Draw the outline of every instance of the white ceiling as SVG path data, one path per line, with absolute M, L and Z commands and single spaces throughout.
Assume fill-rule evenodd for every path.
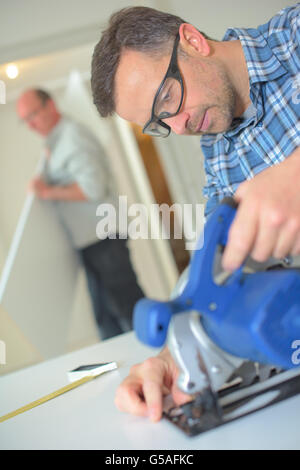
M 54 52 L 37 57 L 15 61 L 19 69 L 19 76 L 12 80 L 7 78 L 4 65 L 0 66 L 0 80 L 4 81 L 6 85 L 6 102 L 14 101 L 16 98 L 24 89 L 37 86 L 44 87 L 50 91 L 64 86 L 71 71 L 75 69 L 80 72 L 84 79 L 89 79 L 91 59 L 94 43 Z
M 201 29 L 219 40 L 229 26 L 249 27 L 261 24 L 286 5 L 295 3 L 287 0 L 252 0 L 251 4 L 245 0 L 210 0 L 209 5 L 203 0 L 138 0 L 50 0 L 0 0 L 0 80 L 5 81 L 7 93 L 7 101 L 13 100 L 22 89 L 32 86 L 41 85 L 50 89 L 56 88 L 64 85 L 70 72 L 74 69 L 79 70 L 84 78 L 88 78 L 90 71 L 90 65 L 93 48 L 100 36 L 101 30 L 107 22 L 111 13 L 121 8 L 132 5 L 145 5 L 174 13 L 192 22 Z M 4 63 L 16 61 L 20 69 L 20 76 L 14 80 L 6 79 Z
M 296 0 L 253 0 L 249 2 L 245 0 L 212 0 L 208 2 L 201 0 L 140 0 L 0 0 L 0 64 L 22 58 L 45 54 L 51 52 L 97 41 L 104 26 L 113 12 L 125 7 L 136 5 L 142 5 L 156 8 L 176 14 L 191 22 L 211 35 L 218 38 L 224 32 L 227 27 L 235 26 L 242 27 L 254 27 L 268 19 L 275 13 L 285 6 L 294 4 Z
M 0 0 L 0 63 L 3 63 L 26 57 L 44 54 L 55 50 L 64 49 L 99 40 L 101 30 L 107 22 L 111 14 L 115 11 L 131 5 L 143 5 L 157 7 L 158 2 L 154 0 L 135 1 L 129 0 L 42 0 Z M 160 0 L 159 3 L 169 5 L 169 0 Z
M 82 78 L 89 79 L 92 52 L 110 15 L 115 11 L 130 5 L 142 5 L 157 7 L 157 0 L 134 1 L 128 0 L 50 0 L 8 0 L 0 0 L 0 80 L 4 81 L 6 88 L 6 102 L 14 101 L 23 90 L 30 87 L 42 86 L 49 90 L 65 86 L 71 71 L 75 69 L 81 73 Z M 12 62 L 16 63 L 19 69 L 19 76 L 12 80 L 8 79 L 5 72 L 6 64 Z M 162 0 L 167 9 L 169 0 Z

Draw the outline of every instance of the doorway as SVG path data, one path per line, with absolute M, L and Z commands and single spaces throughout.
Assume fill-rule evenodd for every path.
M 143 163 L 152 189 L 155 200 L 158 205 L 166 204 L 170 207 L 174 204 L 170 192 L 168 185 L 158 152 L 154 144 L 152 137 L 142 133 L 141 128 L 135 124 L 131 124 L 132 129 L 139 148 Z M 172 211 L 170 211 L 170 237 L 169 241 L 171 249 L 179 274 L 188 266 L 190 259 L 189 251 L 185 247 L 185 242 L 184 238 L 175 238 L 174 234 L 175 220 L 176 214 Z

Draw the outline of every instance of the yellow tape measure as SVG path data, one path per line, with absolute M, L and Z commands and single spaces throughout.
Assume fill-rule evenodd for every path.
M 17 415 L 27 411 L 44 403 L 65 393 L 95 378 L 94 376 L 87 376 L 80 379 L 57 390 L 26 405 L 1 417 L 0 418 L 0 423 L 5 421 L 16 416 Z
M 28 404 L 18 409 L 0 417 L 0 423 L 5 421 L 31 409 L 40 405 L 61 395 L 83 384 L 92 380 L 108 370 L 112 370 L 118 367 L 115 363 L 105 363 L 107 364 L 102 364 L 97 369 L 94 367 L 95 372 L 91 375 L 86 375 L 80 379 L 76 380 L 69 384 Z M 86 366 L 82 368 L 90 368 L 93 366 Z M 76 373 L 77 370 L 71 371 Z

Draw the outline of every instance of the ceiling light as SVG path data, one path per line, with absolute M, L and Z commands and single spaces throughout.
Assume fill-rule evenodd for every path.
M 6 67 L 6 76 L 7 74 L 8 78 L 13 79 L 17 77 L 19 73 L 19 71 L 18 67 L 14 64 L 8 64 Z

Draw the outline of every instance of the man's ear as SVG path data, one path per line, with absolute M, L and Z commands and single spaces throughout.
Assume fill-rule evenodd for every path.
M 58 109 L 56 104 L 54 100 L 52 99 L 48 99 L 45 104 L 46 104 L 46 105 L 49 110 L 50 108 L 52 112 L 58 112 Z
M 197 55 L 199 54 L 206 58 L 210 53 L 210 46 L 207 40 L 202 33 L 197 30 L 194 26 L 188 23 L 182 23 L 179 28 L 180 40 L 180 44 L 183 50 L 189 55 Z

